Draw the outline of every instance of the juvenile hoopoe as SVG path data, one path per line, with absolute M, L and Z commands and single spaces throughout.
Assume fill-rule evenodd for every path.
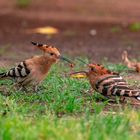
M 68 59 L 60 55 L 60 53 L 57 48 L 48 45 L 36 43 L 35 42 L 31 42 L 32 44 L 36 46 L 45 53 L 43 55 L 35 56 L 31 58 L 27 59 L 24 61 L 20 63 L 15 67 L 10 69 L 9 71 L 4 73 L 0 73 L 0 80 L 3 79 L 13 79 L 15 80 L 15 84 L 19 87 L 23 88 L 26 86 L 31 85 L 33 86 L 35 91 L 37 91 L 37 87 L 41 81 L 45 78 L 49 71 L 52 65 L 54 64 L 60 59 L 64 60 L 71 64 L 73 63 Z
M 112 96 L 129 97 L 133 97 L 139 100 L 140 100 L 140 90 L 137 90 L 130 88 L 126 81 L 121 77 L 118 73 L 112 72 L 109 70 L 105 68 L 101 65 L 97 64 L 90 64 L 88 65 L 89 69 L 88 71 L 82 71 L 71 73 L 71 75 L 78 74 L 85 74 L 88 78 L 93 89 L 98 92 L 105 96 Z
M 135 71 L 140 73 L 140 62 L 133 62 L 128 59 L 128 55 L 127 51 L 124 51 L 122 54 L 122 59 L 125 65 L 127 65 L 128 68 L 133 68 L 131 69 L 137 70 Z

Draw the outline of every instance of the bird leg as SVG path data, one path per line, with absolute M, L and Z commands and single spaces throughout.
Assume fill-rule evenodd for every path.
M 39 90 L 39 89 L 38 85 L 34 85 L 33 88 L 33 92 L 38 92 Z

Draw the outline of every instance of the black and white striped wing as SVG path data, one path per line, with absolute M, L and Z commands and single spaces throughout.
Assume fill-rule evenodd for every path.
M 106 76 L 100 79 L 95 83 L 96 91 L 97 91 L 104 95 L 105 96 L 111 96 L 109 95 L 118 96 L 133 97 L 134 97 L 139 100 L 140 100 L 140 90 L 131 89 L 127 83 L 121 76 L 117 75 L 108 75 L 110 76 Z
M 108 75 L 110 76 L 105 76 L 105 77 L 96 82 L 95 86 L 97 91 L 101 93 L 106 96 L 107 94 L 107 96 L 111 95 L 115 95 L 116 94 L 116 90 L 119 89 L 124 88 L 128 88 L 128 86 L 126 82 L 121 76 L 117 75 Z
M 23 62 L 22 62 L 17 66 L 9 70 L 6 74 L 7 76 L 15 79 L 18 78 L 23 78 L 27 76 L 28 74 L 29 76 L 30 71 L 27 67 L 26 63 L 25 62 L 24 60 Z

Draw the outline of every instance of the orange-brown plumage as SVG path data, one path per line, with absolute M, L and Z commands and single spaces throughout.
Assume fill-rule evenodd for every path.
M 48 71 L 49 71 L 51 67 L 55 62 L 54 60 L 47 58 L 49 57 L 43 56 L 36 56 L 30 59 L 28 59 L 25 61 L 27 65 L 28 69 L 30 69 L 32 72 L 32 76 L 39 81 L 42 81 L 48 73 Z
M 131 97 L 138 98 L 136 99 L 140 100 L 140 90 L 137 90 L 130 88 L 126 81 L 117 73 L 116 72 L 112 72 L 109 70 L 105 68 L 101 65 L 97 64 L 90 64 L 88 65 L 89 69 L 88 71 L 84 71 L 72 73 L 72 75 L 77 73 L 86 74 L 86 75 L 88 78 L 93 89 L 105 96 L 109 96 L 113 95 L 114 96 Z
M 17 85 L 21 87 L 28 86 L 26 85 L 31 85 L 35 87 L 36 87 L 35 90 L 37 90 L 37 88 L 38 84 L 46 77 L 52 65 L 56 63 L 59 59 L 62 59 L 70 63 L 71 63 L 71 61 L 64 57 L 60 55 L 60 53 L 56 47 L 55 49 L 55 47 L 42 44 L 37 44 L 39 43 L 32 42 L 32 44 L 36 46 L 44 52 L 44 54 L 43 55 L 35 56 L 31 58 L 27 59 L 26 60 L 22 62 L 14 68 L 10 69 L 9 71 L 5 73 L 1 73 L 0 75 L 0 79 L 15 79 Z

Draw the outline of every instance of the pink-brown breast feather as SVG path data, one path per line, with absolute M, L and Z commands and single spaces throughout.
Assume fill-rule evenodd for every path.
M 27 67 L 30 69 L 31 73 L 31 76 L 35 79 L 33 80 L 42 81 L 48 73 L 48 70 L 49 72 L 51 65 L 55 62 L 53 62 L 49 60 L 44 56 L 36 56 L 30 59 L 26 60 Z

